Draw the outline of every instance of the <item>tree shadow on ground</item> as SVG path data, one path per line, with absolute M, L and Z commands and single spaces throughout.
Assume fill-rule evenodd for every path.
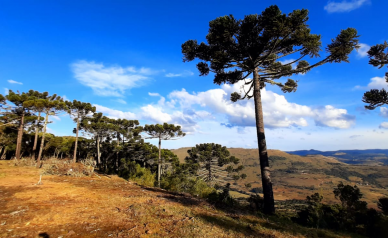
M 150 187 L 142 187 L 143 189 L 154 192 L 160 193 L 162 194 L 157 195 L 157 197 L 162 198 L 175 202 L 179 203 L 185 206 L 198 206 L 207 204 L 209 205 L 205 200 L 198 198 L 192 196 L 192 195 L 185 193 L 173 192 L 158 188 Z
M 229 218 L 224 216 L 220 216 L 207 214 L 199 214 L 198 213 L 197 218 L 201 219 L 206 222 L 210 223 L 212 225 L 217 226 L 222 229 L 231 230 L 240 233 L 245 237 L 252 237 L 273 238 L 277 236 L 269 234 L 268 234 L 261 232 L 256 229 L 253 229 L 254 225 L 249 223 L 240 221 L 237 219 Z

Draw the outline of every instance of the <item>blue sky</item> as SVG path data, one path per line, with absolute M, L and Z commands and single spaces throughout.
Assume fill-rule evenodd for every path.
M 257 143 L 254 124 L 254 109 L 252 100 L 232 104 L 229 100 L 229 94 L 239 89 L 239 85 L 214 85 L 212 75 L 200 77 L 194 62 L 182 63 L 181 44 L 190 39 L 204 41 L 208 30 L 208 22 L 218 17 L 231 14 L 240 19 L 249 14 L 260 13 L 271 4 L 277 4 L 284 14 L 303 7 L 309 10 L 309 25 L 313 33 L 322 35 L 323 48 L 343 29 L 350 27 L 356 28 L 360 36 L 361 50 L 350 55 L 350 63 L 328 64 L 317 68 L 305 74 L 293 78 L 299 80 L 298 92 L 284 95 L 278 88 L 269 85 L 263 92 L 264 114 L 268 148 L 286 150 L 313 149 L 328 150 L 382 148 L 387 149 L 388 123 L 388 108 L 382 107 L 372 111 L 366 111 L 361 100 L 363 93 L 370 88 L 388 88 L 383 77 L 388 68 L 378 69 L 369 65 L 366 52 L 370 46 L 388 40 L 386 11 L 388 2 L 375 0 L 295 1 L 206 1 L 45 1 L 0 1 L 0 92 L 4 93 L 8 89 L 23 91 L 31 89 L 62 95 L 69 100 L 75 99 L 93 104 L 107 116 L 118 118 L 137 119 L 143 124 L 150 124 L 167 122 L 181 125 L 188 134 L 184 139 L 163 142 L 163 147 L 176 148 L 209 142 L 213 142 L 232 147 L 257 148 Z M 72 135 L 73 123 L 66 114 L 52 119 L 53 123 L 49 125 L 50 132 L 59 135 Z

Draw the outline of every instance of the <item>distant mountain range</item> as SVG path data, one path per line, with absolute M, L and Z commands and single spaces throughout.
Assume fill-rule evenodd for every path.
M 337 158 L 340 161 L 349 164 L 377 165 L 388 165 L 388 149 L 370 149 L 366 150 L 347 150 L 329 151 L 309 150 L 289 151 L 285 153 L 303 156 L 318 155 L 333 157 Z

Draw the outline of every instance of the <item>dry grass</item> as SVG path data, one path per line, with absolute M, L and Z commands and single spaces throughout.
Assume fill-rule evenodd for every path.
M 68 237 L 319 237 L 342 237 L 332 233 L 319 230 L 303 228 L 293 224 L 264 219 L 249 215 L 231 215 L 215 209 L 204 201 L 189 196 L 177 195 L 161 190 L 144 188 L 115 176 L 108 177 L 104 176 L 76 177 L 48 175 L 44 175 L 42 179 L 43 185 L 36 185 L 41 171 L 32 167 L 15 166 L 8 161 L 0 161 L 0 237 L 39 237 Z

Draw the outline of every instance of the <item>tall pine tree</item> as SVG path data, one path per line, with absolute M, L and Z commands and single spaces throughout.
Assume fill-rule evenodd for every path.
M 326 48 L 327 56 L 317 62 L 310 64 L 304 59 L 320 57 L 321 43 L 320 35 L 312 34 L 307 24 L 308 18 L 308 10 L 295 10 L 288 14 L 283 14 L 277 6 L 270 6 L 260 14 L 247 15 L 241 20 L 237 20 L 231 15 L 217 18 L 209 23 L 209 30 L 206 38 L 207 42 L 198 44 L 196 40 L 189 40 L 182 44 L 183 62 L 199 59 L 197 66 L 201 76 L 207 75 L 211 72 L 215 74 L 214 83 L 219 84 L 225 83 L 234 84 L 242 81 L 247 88 L 245 92 L 236 92 L 231 95 L 231 101 L 236 101 L 247 98 L 254 98 L 256 124 L 264 199 L 264 211 L 270 214 L 275 212 L 273 193 L 264 128 L 261 94 L 261 90 L 268 84 L 279 86 L 283 92 L 295 92 L 297 87 L 297 81 L 289 79 L 284 83 L 275 80 L 288 76 L 304 73 L 318 66 L 328 63 L 348 62 L 348 56 L 354 48 L 358 48 L 357 31 L 351 27 L 342 31 Z M 278 60 L 288 57 L 297 57 L 289 63 L 282 63 Z M 291 66 L 297 64 L 296 69 Z

